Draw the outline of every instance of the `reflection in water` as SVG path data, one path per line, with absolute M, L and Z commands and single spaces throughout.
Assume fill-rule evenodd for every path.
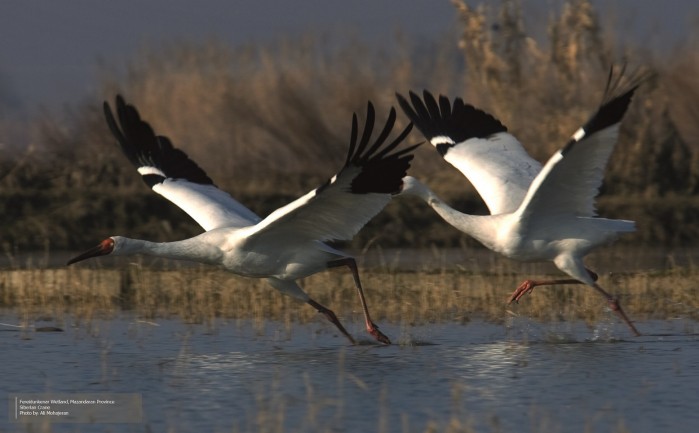
M 513 368 L 519 365 L 526 356 L 529 346 L 518 342 L 504 341 L 489 344 L 485 344 L 457 349 L 456 351 L 464 362 L 460 367 L 466 367 L 474 371 L 476 376 L 497 376 L 508 377 L 512 375 Z
M 213 333 L 209 327 L 164 320 L 150 327 L 123 318 L 97 324 L 99 333 L 68 326 L 65 333 L 34 333 L 24 340 L 18 332 L 0 334 L 0 381 L 7 392 L 80 391 L 139 392 L 143 394 L 145 422 L 141 427 L 110 425 L 110 431 L 258 431 L 419 432 L 460 428 L 464 431 L 515 431 L 522 432 L 579 431 L 614 432 L 621 424 L 633 432 L 689 431 L 699 423 L 699 386 L 699 337 L 683 332 L 696 326 L 681 321 L 645 322 L 643 327 L 659 335 L 630 340 L 608 339 L 585 341 L 591 331 L 583 324 L 567 325 L 514 322 L 506 326 L 483 323 L 429 325 L 403 329 L 402 345 L 387 346 L 372 345 L 348 346 L 323 324 L 295 325 L 293 333 L 280 339 L 276 324 L 270 322 L 262 332 L 252 326 L 218 323 Z M 0 420 L 0 431 L 27 431 L 32 429 L 7 423 L 7 418 Z M 74 431 L 74 426 L 55 424 L 51 431 Z
M 252 369 L 255 365 L 255 359 L 259 357 L 254 354 L 249 354 L 241 352 L 229 352 L 231 353 L 219 354 L 187 355 L 183 355 L 177 358 L 186 363 L 191 370 L 197 370 L 206 375 L 211 373 L 219 375 L 228 372 L 234 372 L 243 373 L 248 370 Z M 180 359 L 186 357 L 186 361 Z
M 503 341 L 496 343 L 462 347 L 454 350 L 455 358 L 454 366 L 459 377 L 463 379 L 466 386 L 479 392 L 482 398 L 498 399 L 502 391 L 506 391 L 513 379 L 517 377 L 519 369 L 527 366 L 528 345 L 515 342 Z

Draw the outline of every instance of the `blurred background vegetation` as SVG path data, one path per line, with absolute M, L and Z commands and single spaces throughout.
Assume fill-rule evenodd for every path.
M 452 0 L 460 25 L 459 35 L 446 35 L 438 46 L 427 47 L 400 35 L 390 51 L 355 41 L 336 44 L 317 34 L 260 45 L 233 48 L 216 40 L 201 44 L 180 43 L 144 49 L 124 67 L 102 64 L 100 95 L 93 100 L 66 107 L 62 113 L 46 112 L 21 125 L 0 119 L 0 220 L 4 252 L 85 248 L 105 237 L 116 234 L 158 240 L 178 240 L 199 233 L 201 229 L 180 210 L 148 189 L 122 154 L 105 125 L 101 104 L 121 93 L 161 135 L 166 135 L 197 162 L 217 184 L 262 216 L 315 187 L 334 174 L 344 161 L 353 111 L 363 118 L 367 100 L 375 102 L 380 123 L 395 104 L 395 92 L 428 90 L 464 100 L 497 116 L 537 159 L 544 161 L 597 109 L 611 64 L 624 58 L 655 73 L 654 78 L 639 90 L 623 123 L 620 141 L 609 165 L 598 207 L 603 216 L 637 220 L 638 233 L 625 237 L 623 242 L 660 246 L 693 245 L 699 238 L 699 44 L 695 33 L 666 53 L 658 54 L 623 46 L 610 29 L 601 28 L 597 13 L 588 0 L 572 0 L 548 20 L 545 37 L 536 39 L 524 24 L 520 2 L 507 0 L 490 6 L 469 7 L 463 0 Z M 474 241 L 442 222 L 427 206 L 411 199 L 394 200 L 349 246 L 360 249 L 370 245 L 411 247 L 475 245 Z M 431 146 L 421 146 L 410 170 L 459 210 L 485 214 L 486 207 L 464 177 L 440 158 Z M 15 142 L 19 128 L 29 128 L 29 142 Z M 408 144 L 424 140 L 415 130 L 407 140 Z M 396 130 L 407 122 L 401 112 Z

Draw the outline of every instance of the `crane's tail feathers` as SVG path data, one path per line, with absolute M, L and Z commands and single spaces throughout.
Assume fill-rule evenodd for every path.
M 636 230 L 636 225 L 634 221 L 626 220 L 610 220 L 616 222 L 616 226 L 615 230 L 618 232 L 635 232 Z
M 593 218 L 588 218 L 596 224 L 599 230 L 609 233 L 627 233 L 636 231 L 636 225 L 634 221 L 629 220 L 609 219 L 605 218 L 591 217 Z

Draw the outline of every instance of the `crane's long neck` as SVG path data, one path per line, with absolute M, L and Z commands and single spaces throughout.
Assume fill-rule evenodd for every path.
M 404 188 L 400 194 L 411 195 L 421 198 L 425 202 L 448 223 L 458 229 L 474 238 L 489 248 L 493 248 L 497 234 L 493 215 L 471 215 L 463 213 L 453 208 L 446 203 L 424 184 L 417 179 L 407 176 L 404 180 Z
M 210 264 L 220 264 L 221 251 L 214 246 L 200 241 L 196 237 L 179 241 L 171 242 L 153 242 L 144 240 L 115 236 L 115 248 L 112 254 L 117 255 L 127 255 L 142 254 L 172 259 L 187 260 Z

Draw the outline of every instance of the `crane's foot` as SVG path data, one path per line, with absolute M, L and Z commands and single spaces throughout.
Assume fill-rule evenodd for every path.
M 518 303 L 521 298 L 525 295 L 532 292 L 534 288 L 538 285 L 532 280 L 526 280 L 521 283 L 519 287 L 513 292 L 508 301 L 508 305 L 513 302 Z
M 382 343 L 387 345 L 391 345 L 392 344 L 389 338 L 381 332 L 378 328 L 378 326 L 371 322 L 367 322 L 367 331 L 378 341 Z
M 608 298 L 608 302 L 611 310 L 618 314 L 621 318 L 629 327 L 636 337 L 641 336 L 641 334 L 636 328 L 626 315 L 616 298 L 612 297 L 613 298 Z

